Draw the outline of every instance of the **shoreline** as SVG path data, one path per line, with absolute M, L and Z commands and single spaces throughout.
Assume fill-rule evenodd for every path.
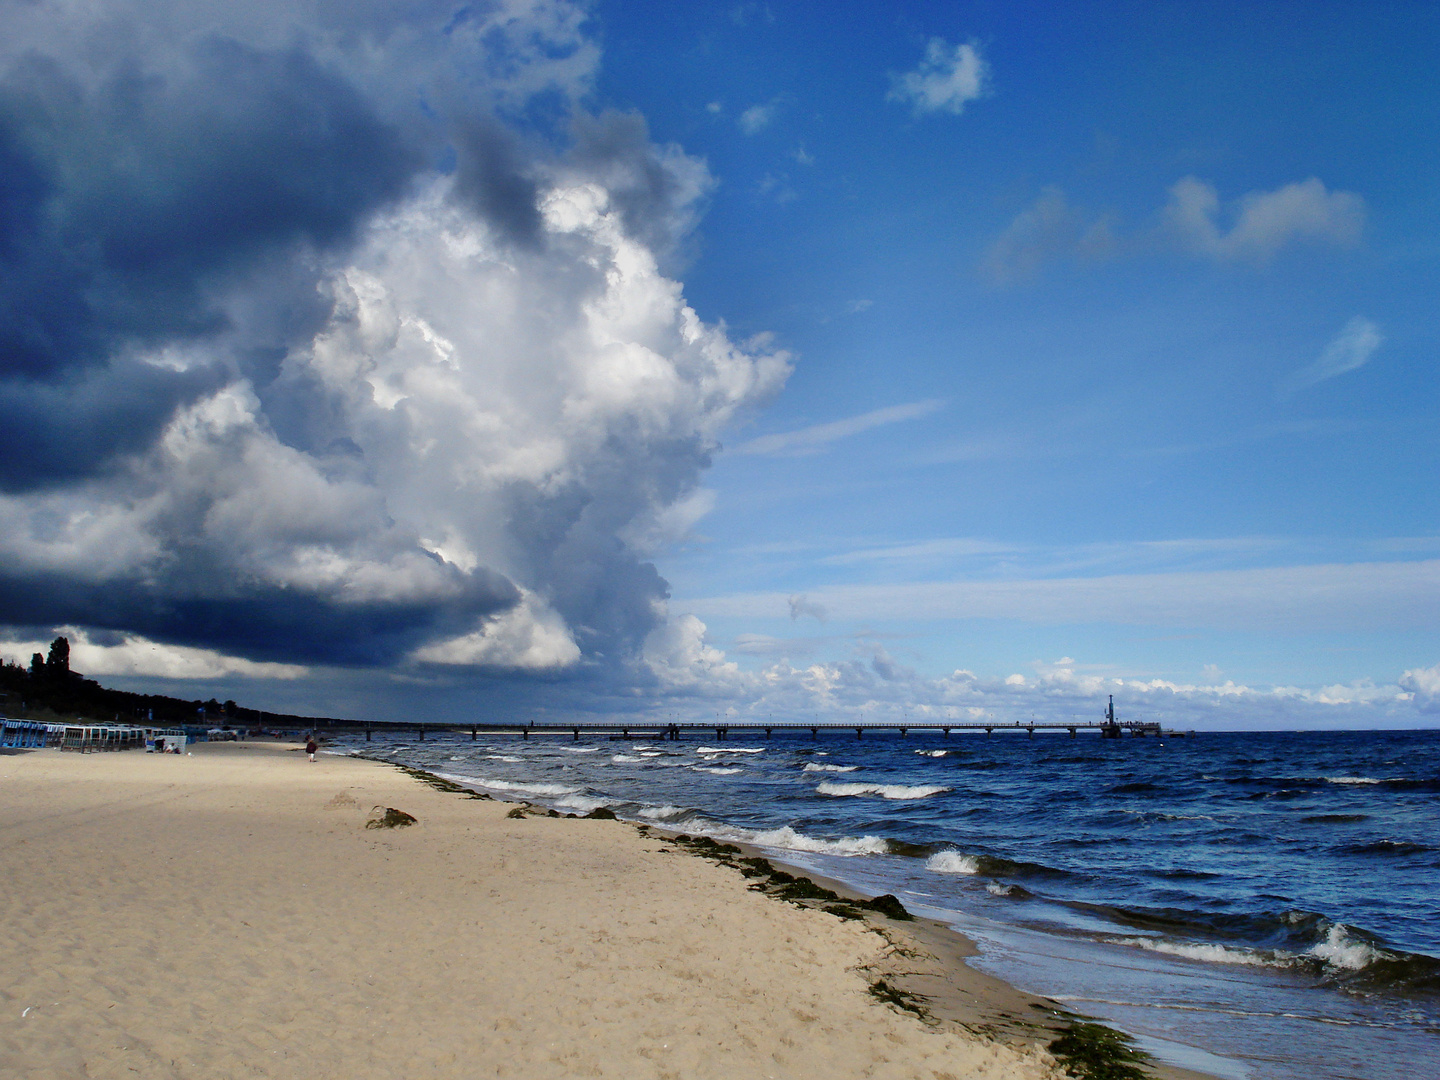
M 1023 989 L 965 963 L 980 951 L 971 939 L 945 921 L 913 913 L 904 922 L 888 920 L 877 913 L 865 912 L 863 916 L 871 927 L 891 935 L 887 952 L 860 970 L 873 989 L 877 982 L 893 994 L 871 994 L 913 1013 L 931 1028 L 958 1032 L 1029 1050 L 1042 1049 L 1078 1022 L 1114 1027 L 1109 1022 L 1072 1011 L 1059 1001 Z M 757 860 L 837 895 L 842 900 L 866 902 L 876 899 L 843 881 L 806 868 L 744 841 L 705 842 L 665 825 L 616 818 L 644 837 L 657 837 L 672 843 L 692 856 L 725 868 L 731 873 L 745 873 L 736 860 Z M 442 790 L 462 791 L 524 809 L 528 816 L 554 818 L 559 812 L 524 799 L 482 792 L 408 764 L 365 758 L 418 777 Z M 1150 1057 L 1142 1063 L 1144 1072 L 1158 1080 L 1216 1080 L 1211 1075 Z M 825 910 L 824 901 L 789 900 L 770 892 L 771 899 L 815 910 Z M 586 816 L 569 813 L 560 818 L 582 819 Z
M 742 878 L 621 822 L 511 815 L 515 804 L 443 792 L 380 762 L 327 754 L 313 766 L 287 744 L 200 744 L 192 756 L 32 752 L 0 757 L 0 839 L 10 871 L 0 889 L 4 986 L 0 990 L 0 1072 L 21 1077 L 122 1076 L 332 1077 L 451 1076 L 539 1077 L 958 1076 L 1051 1080 L 1059 1075 L 1049 1054 L 923 1020 L 874 1000 L 863 973 L 883 961 L 884 942 L 856 922 L 774 901 L 748 890 Z M 419 819 L 413 828 L 366 829 L 373 808 L 395 807 Z

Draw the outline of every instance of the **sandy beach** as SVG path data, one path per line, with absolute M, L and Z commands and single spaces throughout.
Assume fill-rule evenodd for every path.
M 313 766 L 292 745 L 202 743 L 191 756 L 30 752 L 0 756 L 0 921 L 0 1077 L 113 1077 L 602 1077 L 1057 1078 L 1061 1073 L 1024 1025 L 1042 1011 L 1036 1000 L 962 966 L 963 941 L 924 924 L 845 920 L 760 895 L 739 874 L 621 822 L 510 815 L 516 806 L 435 789 L 392 767 L 323 753 Z M 929 1022 L 875 1000 L 868 989 L 883 978 L 934 998 Z M 400 808 L 419 820 L 407 829 L 366 829 L 374 807 Z

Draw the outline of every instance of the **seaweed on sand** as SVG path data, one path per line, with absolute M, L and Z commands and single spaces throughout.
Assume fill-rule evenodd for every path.
M 928 1011 L 921 1003 L 925 998 L 890 985 L 882 978 L 869 985 L 868 992 L 875 998 L 896 1008 L 913 1014 L 922 1019 L 930 1019 Z
M 527 816 L 523 808 L 517 807 L 510 810 L 506 815 L 506 819 L 513 819 L 522 820 Z
M 1148 1074 L 1136 1064 L 1147 1061 L 1149 1056 L 1134 1048 L 1131 1037 L 1104 1025 L 1088 1022 L 1070 1023 L 1066 1031 L 1049 1044 L 1048 1048 L 1059 1060 L 1068 1074 L 1081 1080 L 1149 1080 Z
M 783 899 L 790 900 L 805 900 L 840 901 L 842 898 L 832 890 L 819 886 L 807 877 L 799 877 L 781 886 L 776 895 Z
M 473 791 L 457 783 L 434 775 L 425 771 L 395 762 L 387 762 L 390 764 L 423 783 L 444 792 L 462 794 L 472 799 L 485 800 L 490 800 L 491 796 Z
M 377 806 L 372 809 L 372 814 L 383 810 L 382 816 L 366 821 L 365 829 L 373 829 L 409 827 L 417 822 L 416 817 L 392 807 Z
M 707 836 L 692 836 L 682 833 L 671 838 L 671 842 L 696 854 L 737 870 L 747 879 L 760 879 L 748 887 L 755 891 L 802 906 L 818 903 L 822 910 L 845 919 L 864 918 L 864 911 L 872 911 L 897 921 L 908 921 L 914 919 L 899 899 L 888 893 L 870 900 L 848 899 L 804 876 L 797 876 L 775 868 L 769 860 L 761 857 L 739 857 L 743 850 L 732 844 L 718 842 Z
M 902 902 L 892 894 L 883 894 L 868 901 L 861 901 L 859 904 L 894 920 L 901 921 L 913 921 L 914 917 L 904 906 Z

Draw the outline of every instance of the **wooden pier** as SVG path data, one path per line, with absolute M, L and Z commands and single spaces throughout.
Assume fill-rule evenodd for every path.
M 685 721 L 681 722 L 604 722 L 456 723 L 374 722 L 352 726 L 364 729 L 368 742 L 375 731 L 388 734 L 413 733 L 423 742 L 427 733 L 468 732 L 472 740 L 480 733 L 518 735 L 525 739 L 535 736 L 569 736 L 574 741 L 593 736 L 680 741 L 686 736 L 712 737 L 717 742 L 727 741 L 732 732 L 772 738 L 774 732 L 808 732 L 816 740 L 822 732 L 850 734 L 861 740 L 867 733 L 904 737 L 918 732 L 938 732 L 947 737 L 958 732 L 1010 733 L 1067 732 L 1072 738 L 1083 732 L 1096 732 L 1103 738 L 1163 736 L 1159 722 L 1125 722 L 1108 719 L 1102 722 L 1017 722 L 1005 724 L 992 721 L 884 722 Z
M 557 721 L 519 723 L 378 721 L 362 722 L 328 721 L 320 725 L 326 729 L 363 730 L 369 742 L 374 732 L 397 733 L 414 732 L 422 742 L 428 732 L 468 732 L 473 741 L 479 733 L 519 735 L 526 740 L 533 735 L 569 736 L 576 742 L 584 735 L 680 741 L 684 735 L 713 734 L 714 741 L 726 741 L 731 732 L 761 734 L 770 739 L 774 732 L 809 732 L 814 740 L 823 732 L 853 732 L 858 740 L 867 732 L 907 736 L 913 732 L 939 732 L 948 737 L 955 732 L 1013 733 L 1066 732 L 1073 738 L 1083 731 L 1099 733 L 1101 738 L 1183 736 L 1184 732 L 1164 731 L 1158 722 L 1121 721 L 1116 714 L 1112 695 L 1100 722 L 1061 721 L 1057 722 L 1017 721 L 1007 724 L 994 721 L 900 721 L 896 722 L 729 720 L 718 717 L 713 721 L 643 721 L 595 722 Z

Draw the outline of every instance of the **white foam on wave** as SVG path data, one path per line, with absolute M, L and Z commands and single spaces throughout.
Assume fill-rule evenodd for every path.
M 611 761 L 617 763 L 638 762 L 644 760 L 640 756 L 617 754 L 612 756 Z
M 555 797 L 575 794 L 579 789 L 558 784 L 511 781 L 495 779 L 460 777 L 443 777 L 499 791 L 514 792 L 544 797 Z
M 663 756 L 662 752 L 658 751 L 639 751 L 639 756 L 642 758 L 651 758 Z
M 980 862 L 975 856 L 967 855 L 955 850 L 945 850 L 931 855 L 927 860 L 925 869 L 937 873 L 975 875 L 980 873 Z
M 651 820 L 672 820 L 690 812 L 687 808 L 666 804 L 661 806 L 644 808 L 639 811 L 639 816 Z
M 1326 939 L 1306 950 L 1306 954 L 1321 960 L 1328 965 L 1350 971 L 1361 971 L 1377 960 L 1394 959 L 1391 955 L 1363 941 L 1355 940 L 1349 936 L 1348 927 L 1341 922 L 1328 927 Z
M 818 793 L 833 796 L 877 796 L 892 800 L 912 800 L 924 798 L 952 790 L 948 787 L 937 785 L 918 785 L 914 786 L 855 783 L 838 783 L 826 781 L 819 784 L 816 789 Z
M 1326 781 L 1333 784 L 1348 785 L 1377 785 L 1383 783 L 1385 780 L 1375 778 L 1351 776 L 1342 776 L 1338 777 L 1325 777 Z
M 729 747 L 725 748 L 700 746 L 696 748 L 696 753 L 703 754 L 756 754 L 765 752 L 765 747 L 757 748 Z
M 608 804 L 607 800 L 576 794 L 571 794 L 555 800 L 555 806 L 576 810 L 582 813 L 588 813 Z
M 946 750 L 914 750 L 917 755 L 935 758 L 943 758 L 950 752 Z
M 575 753 L 594 753 L 599 751 L 601 747 L 569 747 L 561 746 L 560 749 L 566 752 Z
M 860 766 L 843 766 L 825 763 L 806 763 L 803 767 L 802 772 L 824 772 L 845 773 L 857 771 Z
M 729 827 L 716 827 L 711 833 L 718 838 L 752 844 L 756 846 L 844 857 L 888 854 L 890 848 L 885 838 L 870 835 L 829 840 L 808 836 L 789 826 L 768 830 L 753 830 Z
M 1117 944 L 1127 945 L 1162 954 L 1206 962 L 1248 966 L 1277 967 L 1286 967 L 1286 961 L 1275 954 L 1267 954 L 1248 949 L 1237 949 L 1215 944 L 1174 942 L 1157 938 L 1134 937 L 1115 939 Z
M 496 760 L 509 763 L 517 763 L 523 760 L 519 757 L 495 754 L 486 755 L 486 759 L 491 760 Z M 457 757 L 450 760 L 460 760 Z
M 734 775 L 742 772 L 743 770 L 737 767 L 709 767 L 697 766 L 693 769 L 695 771 L 717 776 L 723 776 Z

